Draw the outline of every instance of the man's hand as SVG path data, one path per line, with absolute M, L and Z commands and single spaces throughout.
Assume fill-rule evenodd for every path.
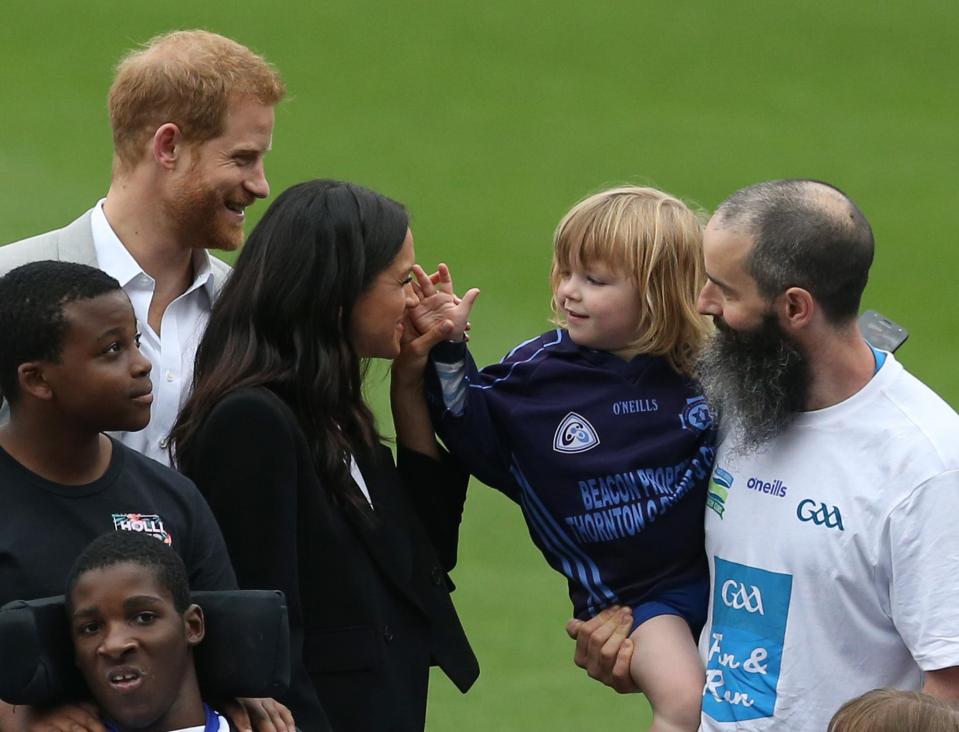
M 475 288 L 468 290 L 461 299 L 454 294 L 451 275 L 447 266 L 441 263 L 437 272 L 430 276 L 418 265 L 413 266 L 413 289 L 420 303 L 409 312 L 409 317 L 418 333 L 426 333 L 438 324 L 448 320 L 453 324 L 449 339 L 462 340 L 469 325 L 468 320 L 471 309 L 480 291 Z
M 0 712 L 0 729 L 4 732 L 107 732 L 99 718 L 97 708 L 91 703 L 66 704 L 49 709 L 40 709 L 20 705 L 14 706 L 3 703 Z
M 632 678 L 629 667 L 634 646 L 628 636 L 632 625 L 632 613 L 630 609 L 614 606 L 602 611 L 588 621 L 570 620 L 565 627 L 568 635 L 577 642 L 573 662 L 587 671 L 588 675 L 621 693 L 633 693 L 641 691 Z
M 287 732 L 296 732 L 294 721 L 289 709 L 271 698 L 240 698 L 225 702 L 220 706 L 223 712 L 240 732 Z

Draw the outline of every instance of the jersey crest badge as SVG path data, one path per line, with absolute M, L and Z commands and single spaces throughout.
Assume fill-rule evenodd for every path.
M 562 419 L 554 435 L 553 447 L 554 451 L 565 453 L 579 453 L 590 450 L 600 444 L 598 434 L 588 420 L 575 412 L 571 412 Z
M 128 513 L 118 514 L 114 513 L 112 517 L 116 531 L 132 531 L 144 533 L 153 537 L 168 545 L 172 545 L 172 535 L 165 529 L 162 518 L 156 514 L 148 514 Z
M 688 398 L 685 407 L 679 417 L 683 429 L 688 430 L 703 431 L 709 428 L 712 424 L 712 415 L 704 397 L 700 396 L 693 398 Z

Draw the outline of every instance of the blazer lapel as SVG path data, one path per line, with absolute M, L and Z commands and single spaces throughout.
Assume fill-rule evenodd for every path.
M 413 589 L 414 558 L 408 523 L 402 502 L 402 496 L 397 493 L 403 490 L 392 464 L 386 465 L 378 450 L 376 455 L 357 455 L 356 459 L 368 487 L 373 504 L 372 517 L 361 515 L 358 510 L 347 510 L 345 514 L 375 562 L 394 586 L 419 607 L 425 609 L 420 599 Z

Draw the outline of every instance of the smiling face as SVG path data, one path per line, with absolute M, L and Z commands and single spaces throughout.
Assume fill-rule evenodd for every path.
M 234 101 L 227 110 L 223 134 L 207 141 L 187 146 L 187 158 L 165 211 L 184 241 L 195 247 L 235 250 L 243 243 L 245 208 L 257 199 L 268 197 L 269 191 L 264 168 L 264 157 L 271 147 L 274 122 L 274 109 L 246 96 Z
M 752 237 L 732 227 L 724 227 L 714 216 L 704 233 L 704 253 L 707 281 L 698 297 L 699 312 L 713 317 L 718 328 L 700 354 L 697 370 L 701 386 L 709 402 L 727 423 L 737 424 L 738 431 L 734 438 L 734 449 L 743 452 L 756 450 L 782 432 L 798 412 L 804 410 L 809 396 L 810 370 L 808 359 L 802 349 L 781 327 L 775 304 L 762 296 L 755 280 L 747 271 L 746 262 L 753 243 Z
M 762 323 L 763 317 L 769 313 L 771 304 L 760 293 L 757 283 L 747 270 L 746 261 L 754 240 L 751 236 L 735 228 L 720 226 L 721 222 L 714 216 L 705 229 L 703 240 L 703 249 L 707 281 L 699 295 L 698 308 L 701 313 L 709 315 L 737 331 L 747 331 L 755 329 Z
M 361 358 L 394 358 L 399 354 L 404 327 L 403 323 L 407 309 L 416 305 L 418 301 L 412 289 L 411 271 L 415 260 L 412 232 L 407 228 L 406 236 L 399 252 L 387 268 L 377 275 L 359 297 L 354 306 L 351 324 L 351 336 L 354 348 Z
M 607 351 L 627 360 L 638 354 L 638 350 L 633 344 L 637 338 L 641 321 L 641 298 L 637 287 L 626 277 L 607 265 L 600 262 L 583 263 L 574 260 L 567 271 L 560 271 L 554 298 L 562 310 L 570 337 L 578 346 Z
M 64 418 L 91 431 L 120 430 L 135 431 L 143 428 L 149 423 L 152 400 L 152 386 L 149 376 L 152 364 L 140 351 L 136 320 L 129 299 L 121 289 L 92 298 L 73 301 L 64 306 L 63 313 L 67 326 L 58 361 L 42 364 L 43 377 L 49 388 L 51 401 Z
M 77 578 L 70 595 L 70 625 L 77 664 L 94 698 L 106 716 L 118 723 L 122 729 L 155 732 L 203 725 L 204 712 L 195 673 L 191 648 L 201 641 L 204 633 L 202 612 L 193 604 L 182 614 L 176 611 L 170 592 L 158 583 L 153 569 L 130 560 L 84 572 Z

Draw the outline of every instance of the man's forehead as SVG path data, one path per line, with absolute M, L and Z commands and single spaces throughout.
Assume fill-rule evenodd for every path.
M 706 256 L 721 257 L 732 260 L 743 260 L 753 244 L 753 236 L 743 227 L 732 224 L 715 214 L 710 220 L 704 232 L 703 244 Z

